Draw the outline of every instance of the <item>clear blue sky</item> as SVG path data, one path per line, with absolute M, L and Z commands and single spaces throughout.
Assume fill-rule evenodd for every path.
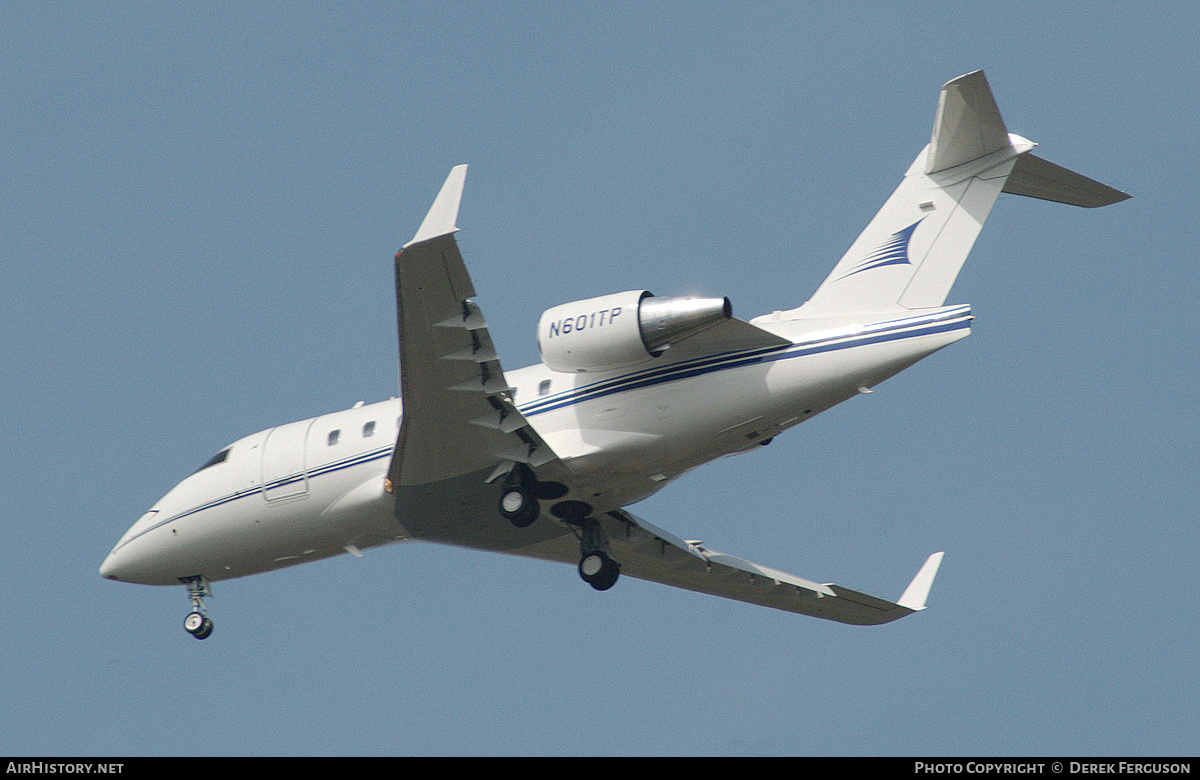
M 1195 705 L 1197 552 L 1197 153 L 1196 4 L 1167 2 L 1135 12 L 1083 2 L 1039 6 L 752 2 L 723 4 L 546 3 L 148 4 L 15 3 L 0 10 L 1 388 L 0 511 L 6 538 L 0 558 L 0 754 L 672 754 L 1192 754 L 1200 743 L 1200 709 Z M 927 140 L 941 83 L 984 67 L 1010 129 L 1040 143 L 1039 154 L 1136 195 L 1098 212 L 1003 196 L 948 302 L 974 305 L 975 334 L 877 389 L 782 436 L 770 447 L 696 471 L 636 510 L 672 532 L 798 575 L 895 598 L 929 552 L 948 552 L 925 613 L 880 628 L 858 629 L 626 579 L 606 594 L 589 590 L 570 567 L 430 546 L 395 547 L 216 585 L 214 638 L 198 643 L 182 631 L 185 591 L 105 582 L 95 570 L 120 533 L 171 486 L 225 444 L 247 433 L 397 393 L 391 254 L 411 236 L 451 165 L 471 164 L 458 235 L 506 367 L 536 362 L 536 316 L 554 304 L 626 289 L 728 295 L 744 318 L 800 304 L 828 272 Z

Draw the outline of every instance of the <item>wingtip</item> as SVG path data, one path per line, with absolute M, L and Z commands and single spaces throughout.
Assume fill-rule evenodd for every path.
M 896 603 L 901 606 L 914 611 L 919 611 L 925 609 L 928 595 L 941 563 L 945 552 L 937 552 L 929 556 L 907 588 Z
M 457 232 L 456 222 L 468 165 L 461 164 L 452 168 L 448 176 L 416 233 L 412 239 L 404 247 Z
M 980 81 L 987 82 L 986 74 L 983 69 L 976 69 L 953 78 L 943 84 L 942 89 L 972 81 Z

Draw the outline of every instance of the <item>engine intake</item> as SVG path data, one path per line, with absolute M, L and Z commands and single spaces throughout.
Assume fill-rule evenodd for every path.
M 729 298 L 657 297 L 647 291 L 628 291 L 557 306 L 544 312 L 538 325 L 538 342 L 543 361 L 554 370 L 562 372 L 600 371 L 635 365 L 661 355 L 670 345 L 729 319 L 732 315 Z

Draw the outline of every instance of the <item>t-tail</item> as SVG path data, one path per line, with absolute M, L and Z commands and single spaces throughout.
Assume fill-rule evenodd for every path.
M 1086 207 L 1098 207 L 1128 199 L 1128 195 L 1030 154 L 1036 144 L 1008 132 L 982 70 L 950 80 L 941 90 L 931 141 L 912 163 L 902 182 L 799 313 L 816 317 L 862 312 L 924 309 L 942 306 L 998 195 L 1005 192 Z

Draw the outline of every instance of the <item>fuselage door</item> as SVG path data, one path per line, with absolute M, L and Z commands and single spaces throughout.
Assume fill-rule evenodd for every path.
M 305 457 L 306 442 L 313 420 L 306 420 L 277 427 L 269 431 L 262 452 L 262 493 L 267 502 L 307 495 L 308 490 Z

